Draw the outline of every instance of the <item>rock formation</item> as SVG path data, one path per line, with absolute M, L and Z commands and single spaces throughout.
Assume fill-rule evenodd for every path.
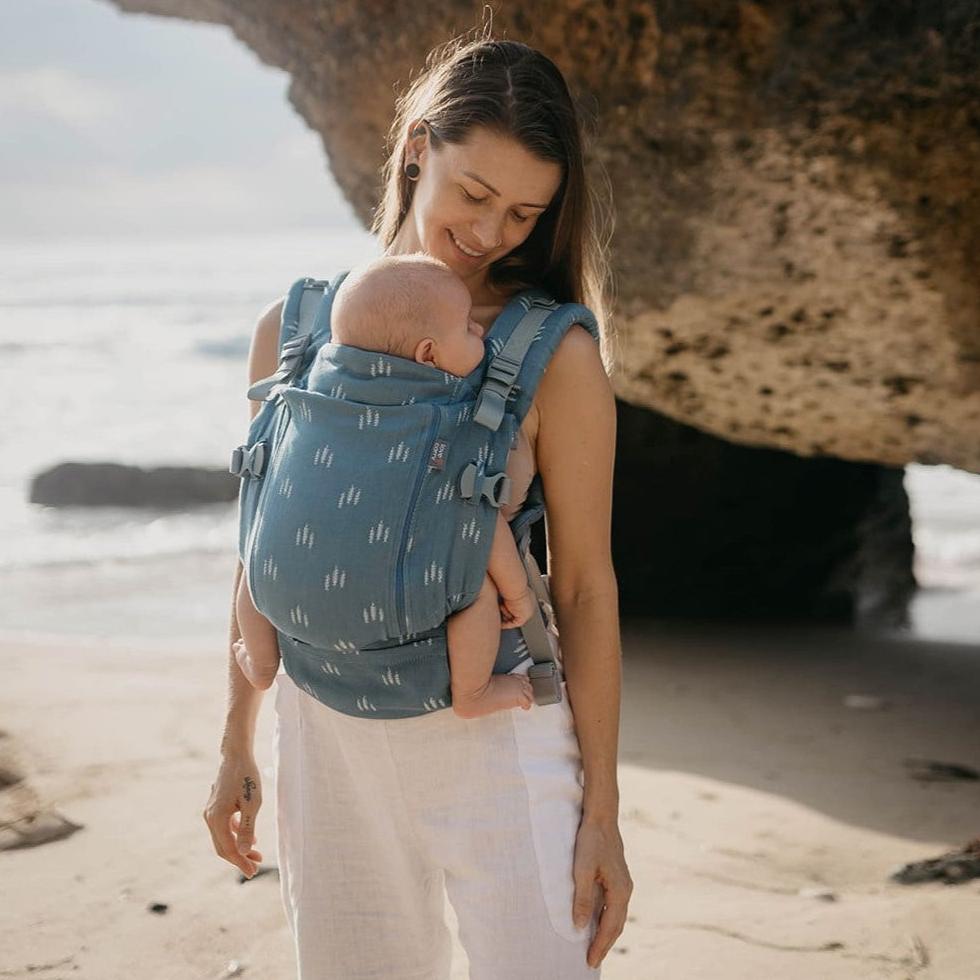
M 653 500 L 665 515 L 689 505 L 691 485 L 699 484 L 705 551 L 683 557 L 712 568 L 711 589 L 742 591 L 754 575 L 761 594 L 770 569 L 785 566 L 787 541 L 767 527 L 748 542 L 742 516 L 722 504 L 734 474 L 764 522 L 802 488 L 793 560 L 814 566 L 784 581 L 829 583 L 806 528 L 849 526 L 851 544 L 841 541 L 834 587 L 850 595 L 849 612 L 900 608 L 911 586 L 907 508 L 899 468 L 909 462 L 944 463 L 980 472 L 980 285 L 976 272 L 980 243 L 980 9 L 970 0 L 936 4 L 903 0 L 810 4 L 786 0 L 668 3 L 611 0 L 602 4 L 548 1 L 496 10 L 495 32 L 534 44 L 555 60 L 597 125 L 592 161 L 610 176 L 617 214 L 613 249 L 618 295 L 615 320 L 620 354 L 614 372 L 625 445 L 636 444 L 632 424 L 667 437 L 645 449 L 659 480 L 641 479 L 635 460 L 620 459 L 628 482 L 617 486 L 617 520 L 634 528 Z M 294 0 L 113 0 L 122 9 L 225 24 L 264 61 L 291 73 L 291 103 L 321 137 L 334 176 L 365 224 L 378 197 L 378 169 L 395 96 L 434 45 L 475 25 L 482 4 L 401 5 Z M 868 590 L 861 555 L 874 552 L 883 586 Z M 644 548 L 668 561 L 679 558 L 652 535 Z M 714 602 L 691 571 L 705 610 Z M 634 572 L 616 556 L 621 580 Z M 732 571 L 719 579 L 720 555 Z M 690 452 L 668 458 L 683 441 Z
M 63 462 L 34 475 L 29 490 L 29 502 L 50 506 L 110 506 L 180 508 L 205 504 L 234 501 L 239 494 L 240 480 L 228 472 L 210 468 L 166 466 L 147 468 L 115 463 L 95 463 Z

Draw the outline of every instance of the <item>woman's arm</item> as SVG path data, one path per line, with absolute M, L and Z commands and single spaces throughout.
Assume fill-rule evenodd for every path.
M 616 432 L 616 412 L 613 392 L 600 357 L 598 345 L 585 329 L 576 323 L 568 330 L 549 362 L 536 393 L 539 416 L 536 456 L 545 499 L 549 582 L 559 631 L 567 687 L 582 751 L 585 780 L 584 815 L 585 820 L 617 821 L 619 796 L 616 772 L 621 688 L 621 657 L 618 616 L 618 588 L 611 557 L 611 505 Z
M 237 621 L 235 600 L 243 571 L 240 557 L 236 562 L 231 606 L 228 654 L 228 689 L 225 727 L 221 742 L 222 751 L 246 748 L 251 751 L 258 714 L 264 692 L 253 687 L 241 671 L 232 647 L 241 636 Z M 274 373 L 278 365 L 278 342 L 282 310 L 285 298 L 281 297 L 265 309 L 257 321 L 250 347 L 248 366 L 248 381 L 249 385 Z M 261 406 L 260 402 L 250 400 L 248 404 L 250 420 L 254 418 Z
M 262 801 L 261 778 L 254 759 L 254 738 L 258 714 L 264 692 L 252 686 L 240 669 L 233 648 L 240 636 L 235 609 L 235 600 L 243 571 L 242 562 L 237 559 L 232 594 L 228 654 L 228 686 L 225 724 L 220 747 L 220 762 L 217 775 L 202 815 L 209 829 L 215 853 L 236 866 L 248 877 L 253 876 L 263 855 L 254 846 L 256 817 Z M 264 310 L 255 328 L 249 354 L 249 384 L 273 373 L 278 365 L 278 340 L 283 297 Z M 250 417 L 254 418 L 261 404 L 249 401 Z
M 576 837 L 573 868 L 574 890 L 572 914 L 575 924 L 582 929 L 600 907 L 598 925 L 587 954 L 588 964 L 597 968 L 623 929 L 633 888 L 618 824 L 619 796 L 617 766 L 621 687 L 621 656 L 618 617 L 618 588 L 611 558 L 611 503 L 616 434 L 615 399 L 595 341 L 582 326 L 571 326 L 555 351 L 536 392 L 539 416 L 536 454 L 546 505 L 549 584 L 560 637 L 566 686 L 583 759 L 584 781 L 583 815 Z

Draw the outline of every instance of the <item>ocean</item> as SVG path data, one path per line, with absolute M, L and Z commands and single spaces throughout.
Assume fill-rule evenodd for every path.
M 356 226 L 334 229 L 144 240 L 93 238 L 85 240 L 0 242 L 0 378 L 8 407 L 0 439 L 0 630 L 7 633 L 159 642 L 169 636 L 219 642 L 226 630 L 236 541 L 236 504 L 211 505 L 184 512 L 112 508 L 49 508 L 27 503 L 31 476 L 62 461 L 119 462 L 146 466 L 172 464 L 226 467 L 230 450 L 243 440 L 248 423 L 247 356 L 252 328 L 261 311 L 301 276 L 326 277 L 377 254 L 375 239 Z M 969 641 L 980 627 L 980 476 L 943 466 L 906 468 L 915 526 L 916 572 L 923 589 L 917 604 L 916 628 Z

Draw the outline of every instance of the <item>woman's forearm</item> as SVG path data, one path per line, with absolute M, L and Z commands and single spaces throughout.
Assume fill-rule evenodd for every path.
M 237 621 L 235 601 L 243 572 L 243 567 L 240 559 L 236 559 L 236 567 L 232 596 L 230 619 L 227 705 L 225 726 L 221 741 L 221 751 L 252 751 L 258 714 L 264 692 L 252 686 L 240 669 L 232 647 L 241 636 Z
M 618 613 L 618 592 L 614 581 L 610 586 L 577 600 L 555 605 L 567 690 L 574 716 L 582 754 L 584 777 L 583 820 L 614 821 L 618 820 L 619 794 L 617 768 L 622 673 Z

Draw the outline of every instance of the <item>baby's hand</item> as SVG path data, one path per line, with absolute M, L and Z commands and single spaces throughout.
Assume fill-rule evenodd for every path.
M 508 597 L 498 594 L 500 611 L 503 629 L 520 627 L 532 616 L 535 606 L 535 600 L 532 590 L 526 586 L 522 593 L 517 596 Z

